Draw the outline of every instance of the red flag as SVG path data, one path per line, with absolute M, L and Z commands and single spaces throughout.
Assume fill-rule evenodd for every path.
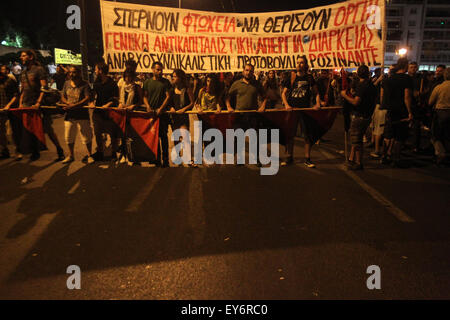
M 222 113 L 218 114 L 206 113 L 203 114 L 198 114 L 199 119 L 206 125 L 202 126 L 206 129 L 211 128 L 215 128 L 220 130 L 225 138 L 226 133 L 226 129 L 234 129 L 234 124 L 237 114 L 233 113 Z
M 135 151 L 135 158 L 155 158 L 153 159 L 147 159 L 147 161 L 153 160 L 157 158 L 159 141 L 159 118 L 153 114 L 149 114 L 137 112 L 128 112 L 127 115 L 128 120 L 128 124 L 126 130 L 126 134 L 127 138 L 132 138 L 136 143 L 143 142 L 147 148 L 147 152 L 142 151 L 142 153 L 148 154 L 148 150 L 152 152 L 154 155 L 140 156 Z
M 27 154 L 44 150 L 47 150 L 45 136 L 42 121 L 41 112 L 39 109 L 29 108 L 18 108 L 9 110 L 18 118 L 22 125 L 22 132 L 19 133 L 19 137 L 20 143 L 19 148 L 19 152 L 23 154 Z
M 109 118 L 119 127 L 123 134 L 127 133 L 126 132 L 126 116 L 127 110 L 125 109 L 108 109 L 107 112 Z

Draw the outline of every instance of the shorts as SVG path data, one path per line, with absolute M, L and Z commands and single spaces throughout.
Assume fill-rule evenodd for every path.
M 405 121 L 400 122 L 401 117 L 392 117 L 389 112 L 386 114 L 386 118 L 383 135 L 387 139 L 393 139 L 400 142 L 404 142 L 408 138 L 409 128 L 409 122 Z
M 80 133 L 82 142 L 84 145 L 91 143 L 92 139 L 92 132 L 89 120 L 64 120 L 65 130 L 65 140 L 67 144 L 74 144 L 76 138 L 77 132 L 77 128 Z
M 380 105 L 378 104 L 377 103 L 373 116 L 373 135 L 380 136 L 382 135 L 384 131 L 384 127 L 386 119 L 386 116 L 387 110 L 384 110 L 380 109 Z
M 365 119 L 365 118 L 358 116 L 352 115 L 351 117 L 350 132 L 350 140 L 352 145 L 359 145 L 363 144 L 363 137 L 367 130 L 371 121 L 370 118 Z

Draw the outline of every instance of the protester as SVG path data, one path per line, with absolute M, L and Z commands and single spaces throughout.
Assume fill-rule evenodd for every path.
M 266 96 L 267 96 L 267 100 L 266 107 L 270 108 L 274 108 L 281 105 L 281 97 L 279 84 L 274 70 L 270 70 L 267 75 L 267 77 L 264 82 L 263 84 L 263 88 Z
M 124 108 L 129 110 L 133 110 L 141 105 L 142 101 L 142 89 L 136 82 L 136 75 L 134 71 L 130 70 L 125 70 L 123 74 L 123 78 L 121 78 L 122 81 L 119 80 L 118 84 L 119 96 L 119 103 L 118 108 Z
M 89 113 L 88 109 L 83 107 L 88 103 L 90 96 L 90 91 L 89 84 L 83 80 L 82 80 L 80 67 L 72 66 L 69 69 L 69 79 L 65 83 L 61 95 L 61 101 L 64 105 L 63 109 L 65 113 L 64 123 L 65 127 L 65 138 L 69 151 L 69 155 L 61 162 L 66 164 L 74 161 L 74 149 L 77 132 L 77 128 L 80 133 L 82 142 L 86 147 L 88 153 L 82 160 L 82 162 L 93 163 L 94 161 L 92 154 L 92 134 L 89 117 Z
M 444 71 L 446 68 L 446 66 L 444 65 L 438 65 L 435 72 L 434 77 L 431 84 L 431 91 L 433 91 L 436 86 L 443 83 L 444 81 Z
M 383 165 L 392 163 L 392 167 L 405 167 L 405 164 L 400 161 L 401 148 L 408 136 L 408 129 L 409 123 L 413 118 L 411 106 L 413 85 L 412 79 L 406 74 L 408 67 L 408 60 L 405 58 L 400 58 L 396 65 L 396 71 L 391 77 L 387 79 L 385 84 L 382 90 L 383 92 L 385 108 L 387 109 L 386 120 L 384 129 L 385 145 L 382 161 Z
M 189 140 L 189 115 L 185 113 L 193 108 L 195 101 L 193 91 L 188 82 L 186 74 L 182 69 L 175 69 L 172 74 L 172 86 L 170 93 L 171 98 L 169 103 L 171 116 L 171 123 L 172 131 L 179 129 L 183 129 L 187 131 L 182 131 L 179 142 L 176 142 L 176 146 L 180 142 Z M 190 165 L 193 165 L 192 160 Z
M 92 114 L 94 133 L 97 146 L 96 152 L 93 156 L 96 161 L 103 161 L 104 157 L 105 141 L 103 135 L 106 133 L 110 135 L 112 152 L 111 157 L 112 161 L 117 159 L 119 132 L 114 122 L 108 117 L 107 110 L 102 110 L 113 106 L 117 106 L 117 102 L 119 98 L 119 90 L 117 84 L 112 78 L 108 76 L 109 68 L 107 64 L 103 61 L 99 61 L 95 66 L 96 79 L 93 85 L 93 89 L 95 97 L 95 108 Z
M 444 74 L 444 82 L 443 82 L 435 87 L 432 93 L 429 101 L 429 105 L 434 106 L 435 112 L 432 128 L 432 141 L 435 149 L 436 163 L 439 165 L 443 163 L 446 157 L 446 150 L 445 145 L 447 142 L 447 147 L 450 140 L 450 68 L 446 68 Z
M 53 75 L 52 80 L 56 85 L 57 90 L 60 91 L 62 90 L 66 81 L 68 77 L 68 71 L 63 65 L 59 64 L 56 69 L 56 73 Z
M 159 119 L 159 139 L 161 143 L 161 149 L 158 150 L 157 166 L 169 167 L 168 135 L 168 130 L 169 118 L 167 114 L 163 112 L 168 105 L 170 98 L 170 91 L 171 85 L 169 81 L 162 77 L 163 71 L 163 65 L 159 62 L 154 62 L 152 66 L 153 76 L 152 78 L 145 81 L 143 87 L 144 93 L 143 100 L 148 112 L 155 112 Z
M 205 86 L 200 89 L 197 100 L 195 105 L 196 111 L 200 112 L 207 111 L 214 111 L 219 112 L 221 111 L 220 100 L 220 84 L 218 79 L 216 75 L 212 74 L 207 74 L 205 81 Z
M 226 104 L 228 112 L 241 111 L 247 111 L 252 110 L 264 113 L 268 99 L 261 83 L 256 80 L 254 74 L 254 66 L 248 63 L 244 66 L 243 75 L 241 79 L 235 81 L 228 92 L 228 96 L 226 99 Z M 250 113 L 244 113 L 237 117 L 234 124 L 235 129 L 240 128 L 245 130 L 249 128 L 258 128 L 260 125 L 258 117 Z M 256 149 L 257 166 L 261 166 L 258 155 L 259 153 L 259 145 L 257 142 Z M 231 101 L 235 99 L 235 109 L 231 105 Z M 258 103 L 258 98 L 262 101 L 260 105 Z
M 377 69 L 375 73 L 375 77 L 372 79 L 373 83 L 376 88 L 377 92 L 376 101 L 376 106 L 373 114 L 372 121 L 372 141 L 374 145 L 374 152 L 369 153 L 371 157 L 376 159 L 380 159 L 382 155 L 382 151 L 381 149 L 382 145 L 382 141 L 387 110 L 382 107 L 381 98 L 381 89 L 386 76 L 381 74 L 381 69 Z M 394 68 L 394 66 L 391 66 L 389 75 L 391 75 Z
M 370 74 L 369 69 L 366 65 L 362 65 L 358 69 L 357 73 L 359 80 L 357 83 L 354 97 L 349 97 L 344 89 L 341 93 L 342 97 L 354 106 L 354 108 L 351 114 L 350 136 L 352 145 L 351 151 L 348 163 L 348 169 L 353 170 L 363 170 L 363 137 L 370 123 L 375 107 L 377 91 L 375 87 L 369 78 Z
M 311 108 L 313 97 L 315 98 L 314 110 L 319 110 L 321 102 L 316 83 L 312 75 L 308 72 L 309 68 L 308 61 L 305 55 L 298 59 L 296 69 L 295 77 L 292 82 L 291 79 L 284 83 L 283 88 L 282 97 L 286 110 L 291 110 L 294 108 Z M 301 113 L 300 116 L 300 124 L 302 132 L 305 139 L 305 159 L 304 164 L 309 168 L 315 168 L 315 164 L 311 160 L 311 150 L 313 143 L 311 128 L 305 120 Z M 294 142 L 292 139 L 286 147 L 287 157 L 286 161 L 281 163 L 283 165 L 288 165 L 293 163 L 293 154 Z
M 31 49 L 26 51 L 22 51 L 20 57 L 25 68 L 21 75 L 21 80 L 22 92 L 20 96 L 19 107 L 22 108 L 27 107 L 38 108 L 40 107 L 44 97 L 44 93 L 41 88 L 47 88 L 47 75 L 44 69 L 36 59 L 36 54 Z M 44 132 L 47 133 L 50 139 L 57 149 L 57 157 L 54 161 L 60 161 L 64 159 L 64 153 L 61 147 L 58 139 L 53 129 L 51 116 L 48 112 L 43 112 L 43 124 Z M 40 153 L 38 147 L 38 142 L 34 138 L 31 145 L 33 150 L 30 158 L 31 162 L 40 158 Z M 20 160 L 22 157 L 19 153 L 16 160 Z
M 321 106 L 325 107 L 329 105 L 330 91 L 330 87 L 331 79 L 329 71 L 326 69 L 322 69 L 316 81 L 318 92 L 320 96 Z
M 171 100 L 169 103 L 171 115 L 172 130 L 175 130 L 181 128 L 189 130 L 189 116 L 185 112 L 193 108 L 195 100 L 192 89 L 188 84 L 186 75 L 184 71 L 180 69 L 175 69 L 172 74 L 172 87 L 170 92 Z
M 8 144 L 7 137 L 6 126 L 8 119 L 8 115 L 7 110 L 14 106 L 18 99 L 18 89 L 17 85 L 16 80 L 13 80 L 8 76 L 9 70 L 4 64 L 0 68 L 0 159 L 6 159 L 10 157 L 10 153 L 7 144 Z M 16 126 L 12 126 L 14 131 Z M 12 135 L 15 136 L 15 131 Z M 16 143 L 16 147 L 18 146 Z M 17 153 L 17 147 L 16 150 Z
M 231 72 L 226 72 L 224 75 L 223 79 L 221 92 L 220 97 L 221 97 L 220 101 L 220 105 L 221 109 L 227 109 L 226 104 L 226 100 L 229 94 L 229 91 L 234 81 L 234 74 Z M 235 108 L 235 100 L 234 98 L 230 100 L 230 104 L 232 108 Z
M 413 115 L 412 126 L 412 144 L 413 152 L 418 153 L 421 151 L 420 147 L 422 135 L 421 134 L 421 130 L 423 118 L 425 115 L 425 109 L 421 106 L 420 101 L 420 92 L 422 79 L 421 75 L 417 73 L 418 69 L 418 65 L 417 62 L 410 62 L 408 69 L 408 75 L 411 77 L 413 85 L 412 94 L 412 101 L 411 106 Z
M 244 68 L 243 74 L 243 78 L 234 82 L 229 90 L 228 95 L 226 102 L 227 110 L 231 112 L 235 110 L 241 111 L 242 110 L 257 110 L 261 112 L 265 110 L 267 99 L 264 91 L 262 86 L 259 82 L 255 80 L 254 75 L 254 66 L 250 64 L 246 64 Z M 231 100 L 234 96 L 236 100 L 236 107 L 234 108 L 231 107 Z M 262 101 L 261 106 L 258 105 L 258 96 Z

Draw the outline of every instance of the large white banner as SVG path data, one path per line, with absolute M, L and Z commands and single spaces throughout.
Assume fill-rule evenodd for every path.
M 365 64 L 371 67 L 383 65 L 384 45 L 381 35 L 381 29 L 384 23 L 385 0 L 353 0 L 332 5 L 304 10 L 281 12 L 241 14 L 231 13 L 221 13 L 131 4 L 101 0 L 101 10 L 103 33 L 104 57 L 112 72 L 123 72 L 125 60 L 132 59 L 138 62 L 138 72 L 150 72 L 152 63 L 156 61 L 162 62 L 166 71 L 180 68 L 189 73 L 210 72 L 241 71 L 246 63 L 252 63 L 257 70 L 280 70 L 295 69 L 296 61 L 299 56 L 306 55 L 312 68 L 332 69 L 337 68 L 352 68 Z

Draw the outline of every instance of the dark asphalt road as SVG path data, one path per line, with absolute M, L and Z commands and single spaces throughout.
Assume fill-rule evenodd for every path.
M 438 168 L 432 165 L 429 158 L 423 157 L 410 169 L 391 169 L 369 159 L 364 172 L 348 173 L 341 168 L 343 135 L 340 117 L 326 137 L 328 141 L 314 148 L 313 156 L 317 169 L 306 169 L 301 162 L 303 144 L 300 139 L 295 144 L 299 163 L 290 167 L 282 167 L 276 176 L 261 176 L 255 166 L 224 166 L 208 168 L 152 168 L 102 163 L 87 165 L 77 162 L 67 165 L 51 162 L 54 156 L 54 146 L 36 162 L 4 160 L 0 162 L 0 298 L 5 299 L 450 299 L 450 168 Z M 82 290 L 68 290 L 66 268 L 70 265 L 79 265 L 82 272 Z M 366 268 L 377 264 L 381 269 L 381 290 L 368 290 Z M 62 122 L 59 118 L 54 124 L 62 138 Z M 77 151 L 80 159 L 83 153 L 78 139 Z

